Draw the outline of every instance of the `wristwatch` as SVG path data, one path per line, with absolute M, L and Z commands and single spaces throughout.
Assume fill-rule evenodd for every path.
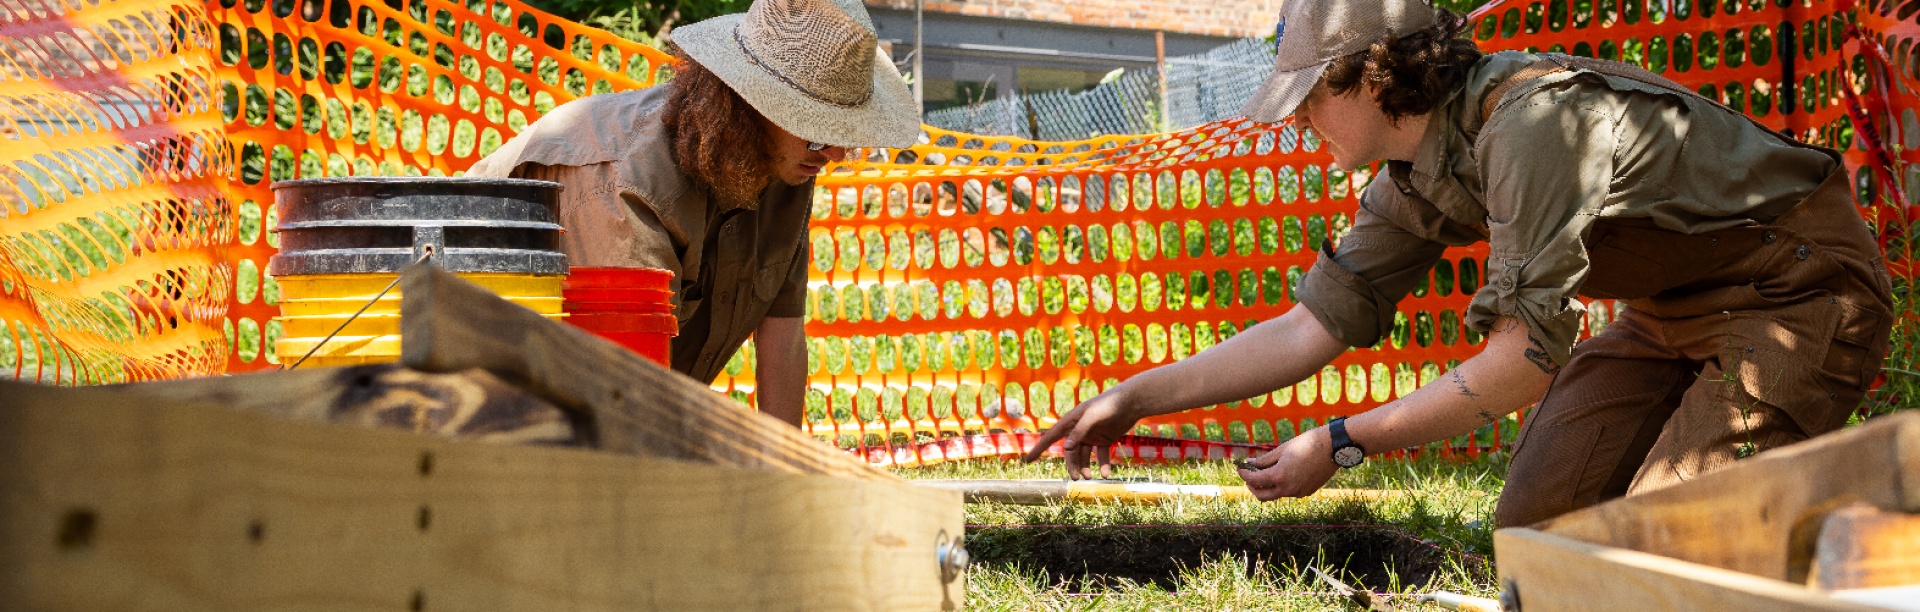
M 1352 468 L 1361 464 L 1367 454 L 1364 448 L 1352 440 L 1349 436 L 1344 423 L 1345 417 L 1332 419 L 1328 424 L 1331 437 L 1333 463 L 1342 468 Z

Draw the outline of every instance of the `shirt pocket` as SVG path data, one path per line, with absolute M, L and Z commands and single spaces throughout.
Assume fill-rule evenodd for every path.
M 789 258 L 784 260 L 763 266 L 755 272 L 753 279 L 753 288 L 755 297 L 762 303 L 772 302 L 780 293 L 792 271 L 793 258 Z

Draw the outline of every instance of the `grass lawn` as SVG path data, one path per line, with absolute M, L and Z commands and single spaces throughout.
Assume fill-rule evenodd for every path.
M 1496 453 L 1474 459 L 1376 459 L 1336 475 L 1329 487 L 1407 490 L 1408 497 L 1367 502 L 1351 500 L 1260 503 L 1198 499 L 1158 506 L 1081 503 L 1029 506 L 983 503 L 967 504 L 968 537 L 974 563 L 968 577 L 969 610 L 1339 610 L 1344 604 L 1307 571 L 1314 564 L 1357 586 L 1401 595 L 1443 590 L 1494 597 L 1491 514 L 1506 471 L 1506 454 Z M 1003 479 L 1060 478 L 1065 472 L 1059 460 L 1030 464 L 988 459 L 895 471 L 908 479 Z M 1204 461 L 1127 467 L 1118 476 L 1145 477 L 1177 484 L 1242 485 L 1228 461 Z M 1414 606 L 1410 598 L 1394 600 L 1403 609 L 1442 609 Z

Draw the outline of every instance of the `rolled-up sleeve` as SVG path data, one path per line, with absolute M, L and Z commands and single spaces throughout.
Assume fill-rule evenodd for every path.
M 1476 294 L 1465 316 L 1467 324 L 1483 332 L 1497 319 L 1505 316 L 1524 322 L 1530 334 L 1556 364 L 1566 365 L 1586 308 L 1574 295 L 1587 276 L 1590 264 L 1583 238 L 1605 204 L 1615 175 L 1618 118 L 1600 110 L 1543 94 L 1539 102 L 1518 101 L 1498 112 L 1482 132 L 1476 148 L 1486 182 L 1484 199 L 1488 212 L 1490 254 L 1487 264 L 1487 282 Z
M 1392 330 L 1396 304 L 1431 271 L 1446 245 L 1413 234 L 1376 212 L 1383 206 L 1396 206 L 1403 197 L 1392 185 L 1393 181 L 1384 177 L 1367 186 L 1350 232 L 1335 247 L 1330 239 L 1322 244 L 1317 261 L 1303 278 L 1296 297 L 1334 337 L 1351 346 L 1372 346 Z

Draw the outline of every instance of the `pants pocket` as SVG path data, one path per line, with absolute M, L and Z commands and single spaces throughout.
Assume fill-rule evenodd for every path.
M 1892 316 L 1882 310 L 1842 300 L 1841 317 L 1833 338 L 1833 344 L 1822 367 L 1828 374 L 1841 379 L 1841 383 L 1863 392 L 1870 386 L 1879 372 L 1889 347 Z

